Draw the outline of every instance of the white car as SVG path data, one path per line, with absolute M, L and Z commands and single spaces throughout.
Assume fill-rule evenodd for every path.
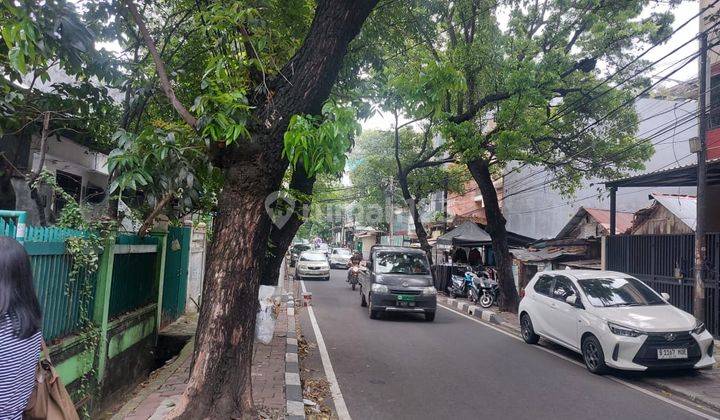
M 331 268 L 348 268 L 350 264 L 350 260 L 352 256 L 352 252 L 348 249 L 344 248 L 333 248 L 330 254 L 330 264 Z
M 611 368 L 638 371 L 653 369 L 697 369 L 711 367 L 715 363 L 713 338 L 702 323 L 689 314 L 668 303 L 669 295 L 657 293 L 637 278 L 618 272 L 589 270 L 541 271 L 526 286 L 518 311 L 522 337 L 526 343 L 535 344 L 542 337 L 582 354 L 588 370 L 600 374 Z
M 330 280 L 330 267 L 325 254 L 321 252 L 313 251 L 308 251 L 301 253 L 296 264 L 295 273 L 296 278 L 301 280 L 310 278 L 321 279 L 328 281 Z

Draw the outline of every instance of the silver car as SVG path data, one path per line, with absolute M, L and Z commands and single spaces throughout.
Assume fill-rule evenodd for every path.
M 352 256 L 352 252 L 348 249 L 344 248 L 333 248 L 330 254 L 330 264 L 331 268 L 338 268 L 347 269 L 350 264 L 350 260 Z
M 307 279 L 319 279 L 329 281 L 330 279 L 330 267 L 326 256 L 323 252 L 313 251 L 307 251 L 300 254 L 299 258 L 296 264 L 295 273 L 295 277 L 300 280 Z

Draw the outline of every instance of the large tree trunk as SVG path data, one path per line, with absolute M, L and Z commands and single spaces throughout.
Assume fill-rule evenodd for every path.
M 268 243 L 271 221 L 265 210 L 265 197 L 279 188 L 288 163 L 281 158 L 283 136 L 291 116 L 297 114 L 318 114 L 336 79 L 349 43 L 357 34 L 377 0 L 320 0 L 309 32 L 303 45 L 282 71 L 282 76 L 268 84 L 276 91 L 271 101 L 257 104 L 251 131 L 254 137 L 245 147 L 226 151 L 222 159 L 227 168 L 225 172 L 226 183 L 220 196 L 218 216 L 215 221 L 215 236 L 210 248 L 190 381 L 181 402 L 175 412 L 180 419 L 221 419 L 254 417 L 255 412 L 252 399 L 251 369 L 258 288 Z
M 403 197 L 409 208 L 413 219 L 416 234 L 420 243 L 421 247 L 425 252 L 431 265 L 433 263 L 432 256 L 431 247 L 428 241 L 428 235 L 422 223 L 417 201 L 412 196 L 409 189 L 407 179 L 407 174 L 401 170 L 398 173 L 398 179 L 401 189 Z
M 266 250 L 270 221 L 264 207 L 264 199 L 273 182 L 261 168 L 243 165 L 226 171 L 227 181 L 220 198 L 218 215 L 214 222 L 215 234 L 209 253 L 209 262 L 205 278 L 202 303 L 196 339 L 195 356 L 189 383 L 183 399 L 177 410 L 183 414 L 178 418 L 191 419 L 208 418 L 227 419 L 253 415 L 252 389 L 250 373 L 253 349 L 259 275 Z
M 301 202 L 298 200 L 295 206 L 295 210 L 285 224 L 281 226 L 272 225 L 268 245 L 268 251 L 262 266 L 260 281 L 260 285 L 275 285 L 280 273 L 280 268 L 284 257 L 297 231 L 304 221 L 302 217 L 303 205 L 305 204 L 309 206 L 310 202 Z M 294 170 L 290 185 L 290 190 L 299 192 L 304 196 L 309 196 L 312 192 L 315 179 L 307 177 L 303 168 L 300 166 Z
M 483 160 L 477 160 L 468 163 L 468 167 L 482 194 L 487 222 L 486 230 L 491 237 L 495 256 L 497 275 L 501 293 L 499 304 L 501 310 L 517 313 L 518 295 L 512 271 L 512 260 L 509 250 L 507 237 L 506 222 L 499 205 L 497 194 L 487 162 Z

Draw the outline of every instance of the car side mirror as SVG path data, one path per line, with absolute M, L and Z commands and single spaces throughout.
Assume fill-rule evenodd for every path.
M 666 300 L 667 301 L 671 300 L 670 299 L 670 295 L 668 293 L 662 292 L 664 293 L 661 293 L 662 298 Z
M 577 304 L 577 295 L 573 294 L 566 297 L 565 302 L 571 305 L 572 306 L 576 306 Z

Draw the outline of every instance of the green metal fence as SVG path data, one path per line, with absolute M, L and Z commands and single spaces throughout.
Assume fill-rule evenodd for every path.
M 165 261 L 167 246 L 166 233 L 160 232 L 141 238 L 136 235 L 111 235 L 104 240 L 99 269 L 88 278 L 82 272 L 79 279 L 70 279 L 72 257 L 66 248 L 66 239 L 73 237 L 86 237 L 97 233 L 52 227 L 29 227 L 25 225 L 25 213 L 0 210 L 0 236 L 12 236 L 22 243 L 30 257 L 34 278 L 34 283 L 43 311 L 43 333 L 56 363 L 61 377 L 78 400 L 88 401 L 92 395 L 75 394 L 72 388 L 82 379 L 92 372 L 97 384 L 102 387 L 112 383 L 110 379 L 126 361 L 121 354 L 157 332 L 161 315 Z M 83 345 L 91 335 L 80 334 L 81 312 L 87 312 L 93 328 L 99 333 L 98 345 L 87 347 Z M 81 290 L 89 281 L 92 286 L 91 298 L 81 300 Z M 182 288 L 183 285 L 172 284 L 171 288 Z M 179 293 L 169 292 L 172 297 Z
M 110 300 L 109 318 L 112 318 L 158 301 L 157 259 L 157 248 L 160 242 L 158 238 L 150 236 L 142 238 L 135 235 L 121 235 L 117 237 Z
M 187 296 L 188 269 L 190 248 L 191 232 L 191 227 L 173 227 L 169 229 L 167 238 L 168 248 L 166 252 L 162 300 L 162 324 L 165 325 L 175 320 L 185 312 L 185 307 Z
M 15 238 L 22 242 L 24 240 L 26 227 L 26 213 L 21 211 L 0 210 L 0 236 L 7 236 Z
M 81 319 L 80 315 L 83 304 L 87 314 L 91 313 L 94 303 L 94 289 L 97 282 L 96 272 L 87 278 L 87 274 L 81 273 L 78 279 L 70 280 L 69 275 L 71 268 L 71 257 L 66 251 L 64 242 L 25 242 L 24 246 L 30 256 L 33 273 L 34 283 L 43 312 L 43 334 L 46 340 L 51 341 L 72 334 L 81 326 Z M 81 291 L 87 279 L 92 286 L 91 298 L 81 299 Z

